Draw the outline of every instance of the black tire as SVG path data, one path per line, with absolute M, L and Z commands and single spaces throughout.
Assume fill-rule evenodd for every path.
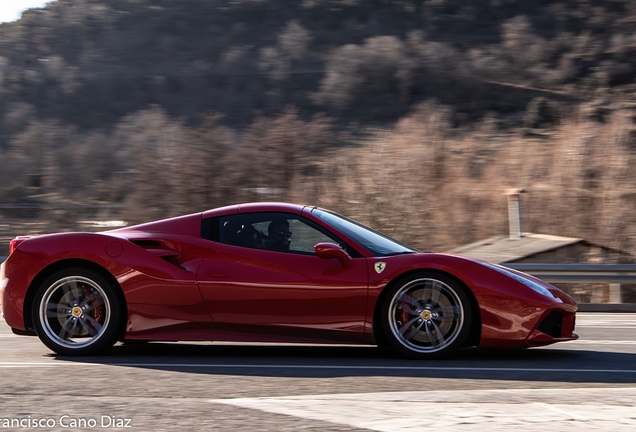
M 68 268 L 56 272 L 47 278 L 39 287 L 34 298 L 32 310 L 32 319 L 36 333 L 42 342 L 53 351 L 61 355 L 73 356 L 92 355 L 99 353 L 113 346 L 123 335 L 125 323 L 125 303 L 120 290 L 100 274 L 86 268 Z
M 448 356 L 462 346 L 469 334 L 473 315 L 472 306 L 464 287 L 451 278 L 443 274 L 434 272 L 419 272 L 402 279 L 389 289 L 381 306 L 380 317 L 384 334 L 393 347 L 406 356 L 417 359 L 435 359 Z

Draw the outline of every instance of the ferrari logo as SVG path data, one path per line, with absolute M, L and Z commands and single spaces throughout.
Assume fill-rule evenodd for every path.
M 375 270 L 378 274 L 382 273 L 386 267 L 386 263 L 384 262 L 376 262 L 374 266 Z

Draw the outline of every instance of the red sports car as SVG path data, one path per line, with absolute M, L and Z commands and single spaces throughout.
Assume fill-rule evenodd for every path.
M 93 355 L 109 348 L 119 341 L 209 341 L 351 343 L 391 346 L 410 357 L 426 359 L 443 357 L 464 346 L 495 347 L 529 347 L 576 339 L 574 328 L 577 305 L 566 293 L 542 281 L 511 269 L 465 257 L 419 251 L 331 211 L 315 207 L 278 203 L 253 203 L 232 206 L 100 233 L 64 233 L 18 238 L 11 241 L 9 258 L 2 264 L 0 276 L 0 302 L 6 322 L 17 334 L 36 334 L 47 347 L 62 355 Z

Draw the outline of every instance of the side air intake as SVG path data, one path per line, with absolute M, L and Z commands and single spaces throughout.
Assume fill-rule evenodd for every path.
M 563 316 L 557 312 L 553 311 L 547 315 L 538 327 L 538 330 L 554 338 L 561 337 L 562 334 Z

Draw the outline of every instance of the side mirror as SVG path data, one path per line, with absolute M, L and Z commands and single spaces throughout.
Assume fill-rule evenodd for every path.
M 322 259 L 331 259 L 335 258 L 341 263 L 343 267 L 348 268 L 352 267 L 355 265 L 353 260 L 347 252 L 340 246 L 336 244 L 327 242 L 322 242 L 315 245 L 314 249 L 317 256 Z

